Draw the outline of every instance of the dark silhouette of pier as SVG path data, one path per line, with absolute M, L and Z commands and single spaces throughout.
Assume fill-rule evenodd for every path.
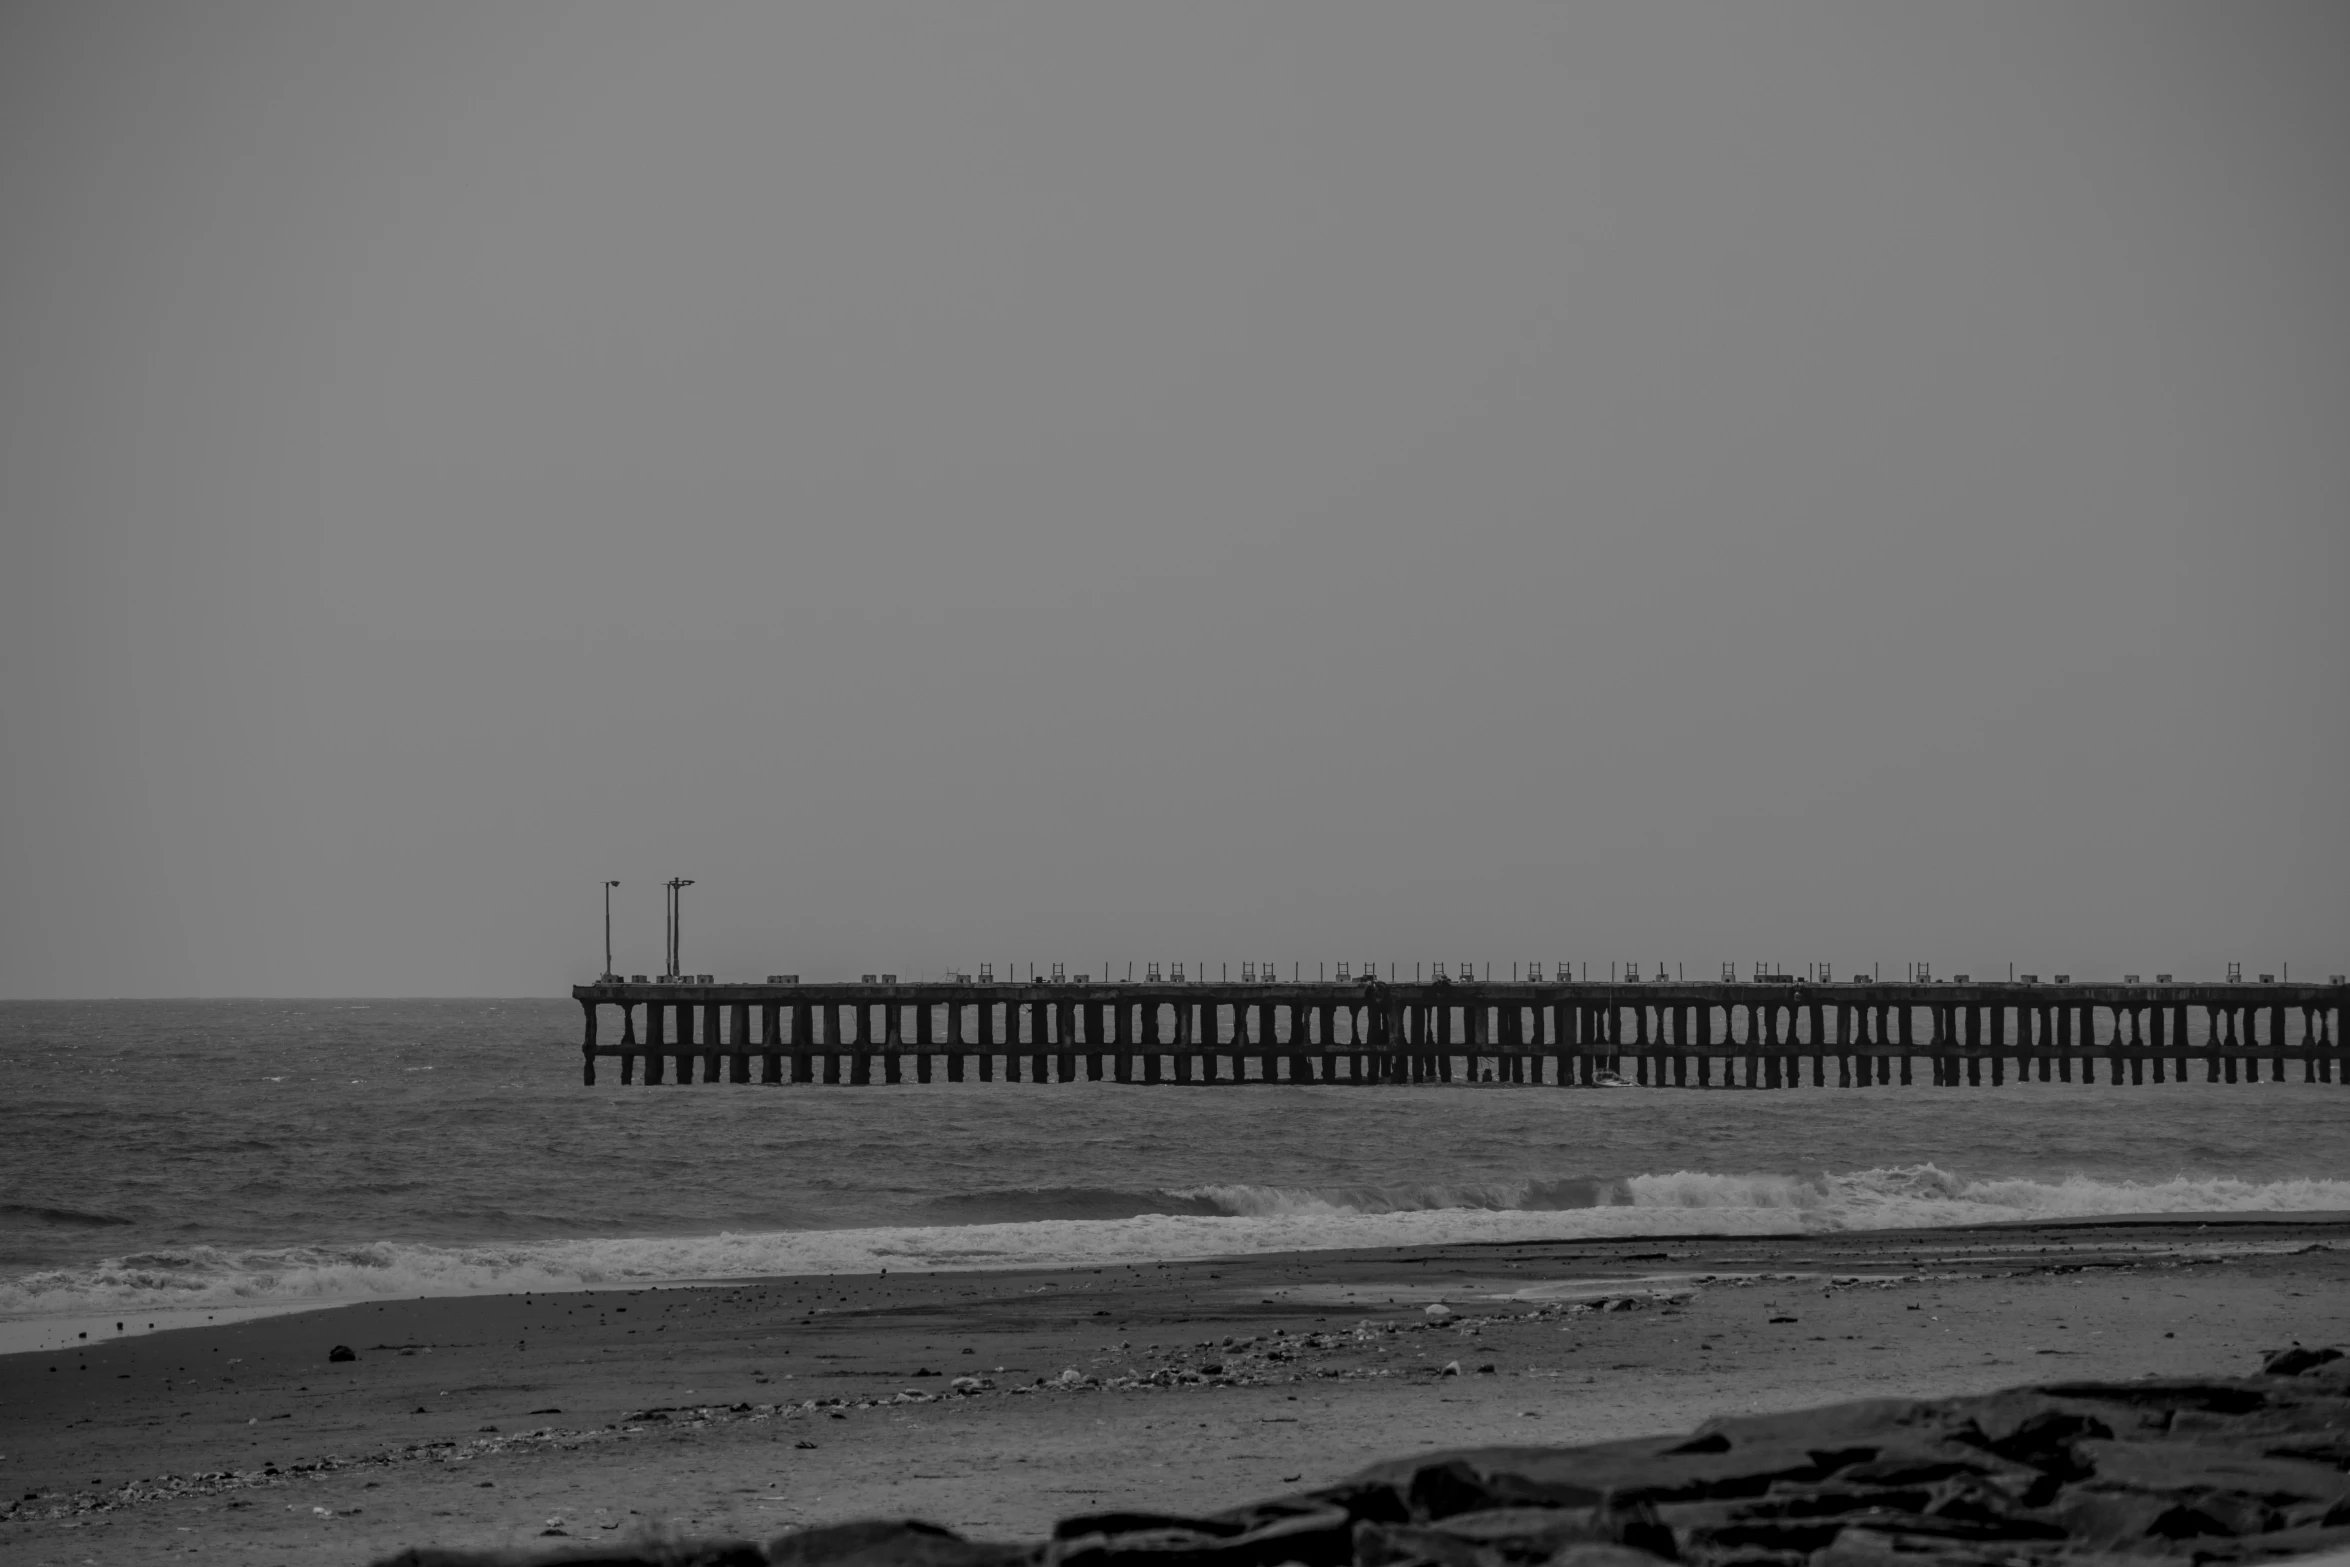
M 691 976 L 652 982 L 612 977 L 572 990 L 585 1011 L 584 1082 L 596 1084 L 599 1058 L 618 1058 L 621 1083 L 703 1082 L 855 1084 L 1002 1081 L 1158 1084 L 1507 1082 L 1527 1085 L 1787 1088 L 1900 1084 L 1996 1086 L 2015 1080 L 2095 1082 L 2102 1063 L 2109 1083 L 2262 1081 L 2347 1082 L 2340 1054 L 2350 985 L 2275 983 L 1810 982 L 1783 976 L 1752 981 L 1468 982 L 1009 982 L 719 983 Z

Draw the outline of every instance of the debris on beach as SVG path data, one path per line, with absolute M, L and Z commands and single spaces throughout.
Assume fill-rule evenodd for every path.
M 2350 1476 L 2341 1432 L 2350 1426 L 2350 1360 L 2335 1348 L 2270 1351 L 2255 1376 L 2060 1383 L 1946 1400 L 1870 1400 L 1787 1414 L 1713 1420 L 1693 1433 L 1577 1447 L 1494 1447 L 1427 1454 L 1377 1465 L 1334 1485 L 1203 1516 L 1126 1512 L 1063 1518 L 1048 1542 L 975 1542 L 920 1520 L 881 1520 L 810 1527 L 767 1543 L 662 1541 L 596 1553 L 603 1567 L 736 1563 L 746 1567 L 1161 1567 L 1171 1563 L 1307 1563 L 1317 1567 L 1463 1567 L 1540 1562 L 1555 1567 L 1627 1567 L 1676 1562 L 1697 1566 L 1851 1567 L 1898 1562 L 1934 1567 L 1990 1562 L 2012 1567 L 2250 1563 L 2350 1546 Z M 410 1548 L 377 1567 L 520 1567 L 572 1557 Z

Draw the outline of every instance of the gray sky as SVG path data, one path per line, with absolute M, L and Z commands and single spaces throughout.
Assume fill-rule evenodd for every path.
M 0 995 L 550 993 L 600 967 L 598 881 L 618 876 L 619 966 L 659 966 L 661 878 L 688 875 L 687 966 L 729 975 L 1111 961 L 1748 961 L 2089 972 L 2350 967 L 2350 630 L 2349 20 L 2328 4 L 1154 5 L 15 4 L 0 25 L 0 889 Z

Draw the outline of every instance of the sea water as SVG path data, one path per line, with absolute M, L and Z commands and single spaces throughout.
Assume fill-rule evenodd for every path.
M 367 1298 L 620 1286 L 771 1274 L 1057 1265 L 1305 1249 L 1576 1236 L 1801 1232 L 2145 1213 L 2350 1211 L 2350 1086 L 2291 1083 L 1614 1091 L 1495 1085 L 1147 1087 L 1108 1083 L 620 1087 L 610 1060 L 596 1089 L 580 1085 L 579 1008 L 567 1000 L 8 1003 L 0 1016 L 0 1351 L 68 1340 L 91 1324 L 126 1331 Z

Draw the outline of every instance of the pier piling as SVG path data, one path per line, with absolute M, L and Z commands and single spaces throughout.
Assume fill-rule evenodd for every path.
M 1452 1083 L 1577 1087 L 1627 1081 L 1650 1088 L 1824 1089 L 1833 1086 L 2001 1087 L 2014 1080 L 2120 1087 L 2188 1083 L 2350 1083 L 2339 1063 L 2350 986 L 2281 984 L 1799 983 L 1786 982 L 1329 983 L 719 984 L 606 981 L 573 989 L 583 1009 L 582 1085 L 597 1086 L 599 1057 L 618 1057 L 621 1085 L 697 1082 L 745 1085 L 930 1085 L 942 1056 L 946 1083 L 995 1081 L 999 1056 L 1005 1082 L 1235 1085 Z

